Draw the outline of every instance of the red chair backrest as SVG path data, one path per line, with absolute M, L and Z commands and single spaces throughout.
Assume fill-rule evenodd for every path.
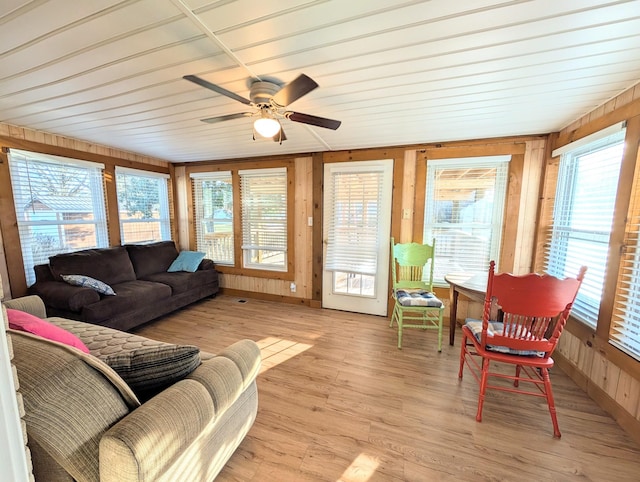
M 546 274 L 542 275 L 534 273 L 518 276 L 507 273 L 494 274 L 495 262 L 491 260 L 483 314 L 483 330 L 481 340 L 483 346 L 487 344 L 506 347 L 516 350 L 528 350 L 544 352 L 548 357 L 554 349 L 568 318 L 572 306 L 586 272 L 586 266 L 581 268 L 577 277 L 561 279 Z M 500 310 L 503 323 L 502 332 L 494 333 L 493 337 L 487 337 L 487 327 L 491 318 L 495 319 L 496 307 Z M 549 333 L 550 326 L 554 329 Z

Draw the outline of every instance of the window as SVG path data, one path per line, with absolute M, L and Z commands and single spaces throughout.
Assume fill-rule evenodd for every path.
M 9 163 L 16 214 L 27 283 L 29 285 L 35 281 L 33 266 L 40 264 L 47 263 L 50 256 L 60 253 L 90 248 L 108 246 L 107 224 L 106 220 L 103 177 L 102 172 L 104 166 L 100 164 L 48 155 L 11 149 L 9 155 Z
M 378 273 L 378 260 L 381 236 L 379 223 L 381 215 L 379 208 L 382 203 L 385 169 L 384 165 L 374 165 L 363 167 L 353 167 L 340 162 L 330 168 L 330 175 L 326 180 L 326 195 L 331 201 L 331 211 L 324 213 L 327 218 L 327 248 L 324 269 L 333 273 L 332 292 L 339 294 L 353 294 L 364 296 L 375 297 L 375 278 Z M 388 230 L 383 239 L 388 239 Z
M 588 265 L 588 270 L 572 310 L 572 315 L 592 327 L 596 326 L 603 289 L 618 182 L 624 144 L 625 131 L 618 128 L 615 133 L 578 145 L 570 145 L 560 151 L 554 151 L 554 155 L 562 154 L 560 162 L 546 264 L 547 273 L 559 277 L 576 276 L 581 265 Z
M 116 167 L 116 181 L 121 239 L 122 244 L 129 243 L 145 243 L 171 239 L 170 220 L 167 183 L 169 176 L 157 173 Z
M 428 244 L 435 238 L 434 285 L 445 286 L 444 276 L 448 273 L 459 271 L 470 272 L 487 270 L 491 260 L 499 261 L 504 206 L 505 202 L 509 156 L 434 160 L 428 161 L 427 166 L 425 213 L 423 240 Z
M 287 257 L 287 172 L 286 168 L 239 170 L 242 210 L 242 239 L 243 267 L 248 268 L 287 271 L 288 262 Z
M 195 173 L 191 174 L 193 189 L 195 211 L 196 241 L 197 249 L 206 253 L 206 257 L 220 264 L 234 265 L 233 197 L 232 176 L 230 170 L 225 172 Z

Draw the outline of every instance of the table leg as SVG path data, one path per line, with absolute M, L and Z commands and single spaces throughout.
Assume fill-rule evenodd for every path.
M 458 297 L 459 293 L 454 286 L 450 286 L 450 315 L 449 338 L 449 343 L 452 347 L 454 344 L 455 332 L 457 321 L 457 307 Z

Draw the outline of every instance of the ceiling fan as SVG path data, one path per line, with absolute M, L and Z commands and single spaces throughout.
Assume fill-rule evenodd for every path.
M 249 100 L 235 93 L 209 82 L 194 75 L 185 75 L 183 78 L 218 93 L 249 106 L 254 107 L 253 111 L 232 114 L 202 119 L 203 122 L 214 123 L 246 117 L 256 117 L 254 124 L 255 131 L 262 136 L 281 143 L 286 138 L 279 119 L 287 118 L 292 121 L 335 130 L 340 126 L 341 121 L 316 116 L 287 110 L 287 106 L 318 87 L 317 83 L 308 76 L 301 74 L 291 82 L 281 87 L 276 83 L 265 81 L 258 81 L 251 83 Z

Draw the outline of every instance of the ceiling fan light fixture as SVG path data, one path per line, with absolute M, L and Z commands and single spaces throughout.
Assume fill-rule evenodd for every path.
M 280 130 L 280 123 L 275 119 L 268 117 L 262 117 L 255 120 L 254 124 L 254 128 L 257 133 L 263 137 L 267 138 L 271 138 L 275 136 Z

